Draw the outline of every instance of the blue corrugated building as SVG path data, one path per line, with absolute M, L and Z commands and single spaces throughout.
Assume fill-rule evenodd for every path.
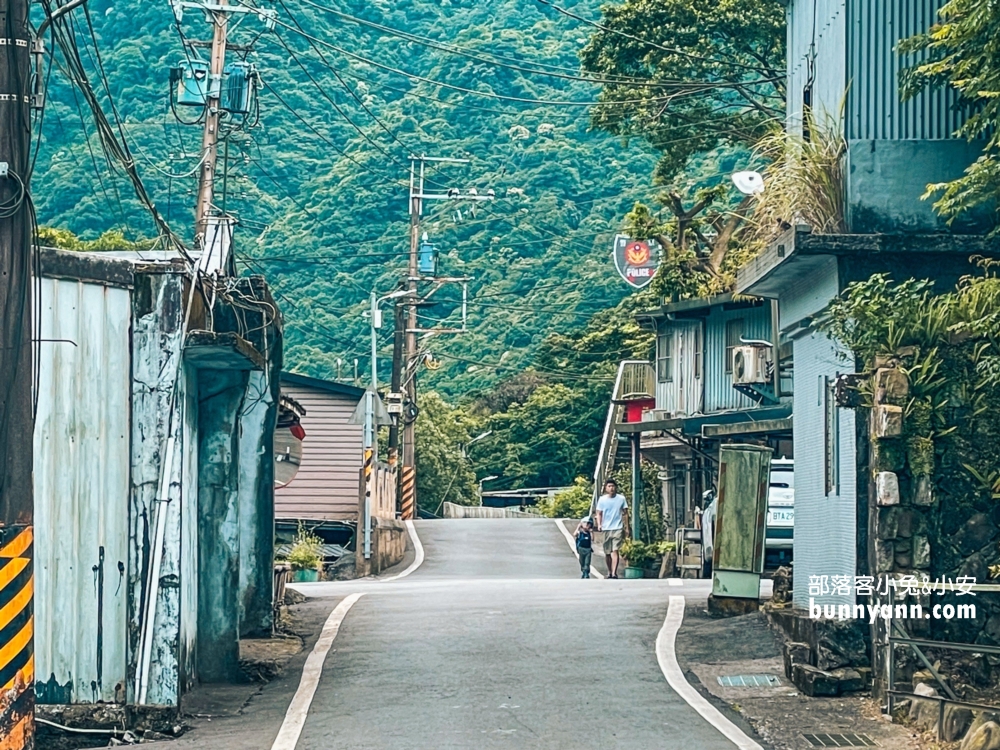
M 773 343 L 776 335 L 776 307 L 770 300 L 728 295 L 670 303 L 638 315 L 640 323 L 656 333 L 655 361 L 652 365 L 649 407 L 640 414 L 625 408 L 612 428 L 619 437 L 639 435 L 642 455 L 659 465 L 663 479 L 664 516 L 670 529 L 693 526 L 703 492 L 713 486 L 716 467 L 714 461 L 721 443 L 746 441 L 770 444 L 776 454 L 791 457 L 791 387 Z M 615 398 L 628 402 L 628 394 L 618 393 Z
M 954 179 L 980 154 L 982 146 L 954 136 L 966 114 L 952 91 L 934 89 L 903 103 L 899 91 L 901 70 L 914 61 L 897 54 L 899 40 L 930 28 L 944 0 L 791 0 L 787 5 L 788 63 L 787 128 L 802 134 L 805 112 L 811 107 L 819 126 L 832 125 L 847 144 L 844 157 L 846 234 L 814 235 L 807 226 L 793 227 L 739 272 L 735 292 L 768 298 L 777 302 L 777 346 L 788 353 L 794 391 L 795 517 L 793 602 L 800 607 L 808 605 L 813 576 L 853 575 L 868 572 L 868 505 L 867 438 L 850 410 L 837 407 L 832 386 L 840 375 L 855 372 L 855 361 L 823 332 L 822 322 L 829 303 L 851 283 L 881 272 L 895 279 L 930 278 L 947 288 L 972 269 L 969 256 L 990 251 L 979 234 L 980 216 L 948 228 L 934 213 L 931 202 L 920 200 L 929 183 Z M 812 595 L 818 603 L 847 604 L 855 601 L 852 593 Z

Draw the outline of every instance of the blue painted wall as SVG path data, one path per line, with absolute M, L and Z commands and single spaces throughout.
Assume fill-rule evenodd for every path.
M 930 28 L 945 0 L 791 0 L 787 10 L 788 73 L 787 120 L 791 132 L 802 132 L 804 90 L 811 88 L 813 113 L 819 125 L 833 125 L 848 143 L 845 161 L 848 227 L 854 232 L 936 231 L 979 231 L 992 219 L 986 212 L 968 216 L 949 227 L 935 215 L 931 201 L 920 200 L 928 184 L 955 179 L 982 152 L 983 142 L 968 143 L 955 135 L 969 113 L 949 88 L 931 88 L 904 103 L 899 92 L 901 71 L 920 60 L 914 55 L 902 56 L 896 51 L 899 41 Z
M 705 363 L 704 374 L 705 392 L 704 405 L 705 413 L 755 408 L 757 404 L 733 388 L 732 374 L 726 371 L 726 323 L 732 320 L 743 319 L 743 338 L 769 341 L 773 339 L 770 303 L 765 302 L 757 306 L 725 311 L 722 306 L 714 306 L 705 321 Z

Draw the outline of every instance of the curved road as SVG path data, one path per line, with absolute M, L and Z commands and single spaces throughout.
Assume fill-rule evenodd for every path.
M 667 582 L 580 580 L 578 564 L 552 520 L 460 520 L 417 523 L 417 530 L 425 550 L 425 563 L 408 578 L 368 590 L 348 613 L 327 662 L 298 745 L 301 750 L 363 749 L 426 750 L 433 748 L 637 748 L 683 747 L 692 750 L 732 750 L 733 746 L 668 687 L 655 658 L 655 639 L 667 612 Z M 339 593 L 351 584 L 335 584 L 328 593 Z M 321 595 L 324 585 L 316 585 L 308 593 Z
M 297 750 L 421 750 L 517 748 L 572 750 L 586 748 L 734 750 L 735 746 L 669 687 L 657 662 L 655 642 L 667 612 L 669 596 L 696 591 L 704 598 L 707 582 L 685 581 L 684 587 L 669 587 L 666 581 L 579 579 L 579 568 L 564 536 L 552 520 L 462 520 L 416 522 L 426 561 L 408 577 L 392 582 L 360 581 L 301 585 L 308 597 L 329 597 L 327 611 L 352 592 L 366 592 L 347 613 L 330 651 L 297 744 Z M 301 673 L 292 673 L 250 705 L 247 716 L 229 739 L 242 735 L 240 746 L 270 749 Z M 229 747 L 199 730 L 186 741 L 201 747 Z M 248 738 L 249 722 L 261 724 Z

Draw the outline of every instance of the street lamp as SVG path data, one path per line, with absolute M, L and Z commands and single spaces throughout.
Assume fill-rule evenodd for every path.
M 371 385 L 373 392 L 377 391 L 377 332 L 382 326 L 382 312 L 379 305 L 383 302 L 409 295 L 410 291 L 406 289 L 402 289 L 378 298 L 374 289 L 370 295 L 370 312 L 369 310 L 371 345 Z
M 492 476 L 485 477 L 479 480 L 479 496 L 480 506 L 483 506 L 483 486 L 485 482 L 491 481 L 500 478 L 495 475 L 490 475 Z

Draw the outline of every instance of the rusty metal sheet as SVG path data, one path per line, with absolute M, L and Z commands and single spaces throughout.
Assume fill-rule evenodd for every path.
M 41 282 L 41 330 L 38 408 L 34 438 L 36 606 L 36 690 L 39 703 L 123 702 L 126 674 L 126 586 L 128 497 L 130 474 L 130 291 L 122 288 L 79 280 L 43 278 Z

